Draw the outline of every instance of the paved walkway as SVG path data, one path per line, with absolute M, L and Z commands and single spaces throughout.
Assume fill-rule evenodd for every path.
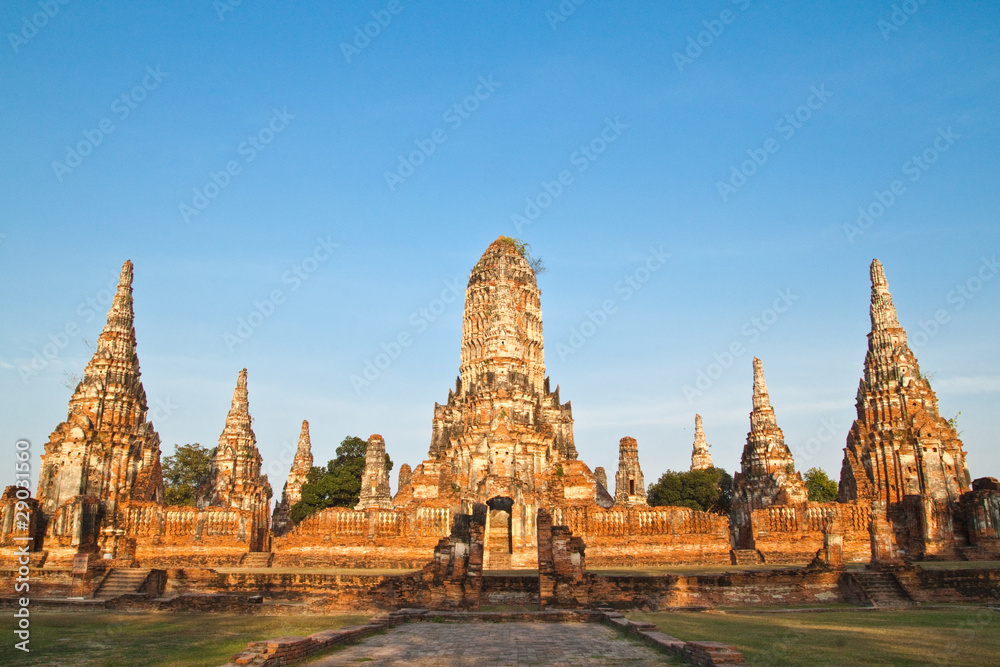
M 542 666 L 613 665 L 637 666 L 670 664 L 670 657 L 599 623 L 559 623 L 549 622 L 527 623 L 439 623 L 416 622 L 403 624 L 309 663 L 310 667 L 330 667 L 348 665 L 482 666 L 489 667 L 532 665 Z

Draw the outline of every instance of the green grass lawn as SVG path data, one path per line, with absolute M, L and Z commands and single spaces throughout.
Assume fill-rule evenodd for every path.
M 1000 654 L 1000 613 L 983 607 L 977 610 L 842 611 L 786 614 L 653 612 L 628 614 L 628 618 L 655 623 L 660 631 L 686 641 L 709 640 L 727 643 L 740 649 L 751 666 L 856 666 L 997 665 Z
M 31 615 L 30 654 L 13 648 L 12 631 L 0 646 L 0 665 L 43 665 L 47 667 L 120 667 L 166 665 L 198 667 L 213 667 L 226 663 L 232 655 L 243 649 L 248 642 L 290 635 L 307 635 L 320 630 L 364 624 L 371 615 L 295 616 L 252 616 L 232 614 L 172 613 L 52 613 L 36 612 Z

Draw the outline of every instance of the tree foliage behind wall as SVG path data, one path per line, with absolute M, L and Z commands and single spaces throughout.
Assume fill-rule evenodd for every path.
M 194 506 L 198 490 L 208 480 L 211 462 L 216 450 L 204 448 L 198 443 L 175 446 L 175 455 L 163 457 L 162 466 L 166 504 L 178 506 Z
M 347 436 L 336 450 L 337 457 L 329 461 L 325 467 L 312 467 L 301 490 L 301 500 L 290 508 L 289 513 L 294 523 L 298 524 L 306 517 L 320 510 L 331 507 L 340 507 L 353 508 L 359 501 L 362 477 L 365 466 L 366 441 L 358 437 Z M 389 472 L 394 464 L 386 453 L 386 468 Z
M 838 485 L 836 481 L 831 480 L 825 471 L 815 467 L 810 469 L 805 473 L 804 478 L 805 484 L 808 491 L 808 497 L 810 501 L 823 502 L 829 502 L 837 500 L 838 494 Z
M 657 482 L 650 484 L 647 491 L 647 501 L 650 506 L 675 506 L 686 507 L 696 510 L 728 515 L 731 509 L 732 495 L 732 477 L 723 469 L 714 467 L 701 470 L 678 472 L 669 470 L 664 473 Z

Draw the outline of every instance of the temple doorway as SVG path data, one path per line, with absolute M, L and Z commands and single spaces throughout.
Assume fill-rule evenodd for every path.
M 485 502 L 489 508 L 487 519 L 484 552 L 484 569 L 501 570 L 511 569 L 512 539 L 511 522 L 512 518 L 513 500 L 508 497 L 497 496 Z

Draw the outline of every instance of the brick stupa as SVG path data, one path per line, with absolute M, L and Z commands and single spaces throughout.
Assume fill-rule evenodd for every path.
M 275 507 L 272 517 L 272 530 L 275 535 L 281 535 L 291 528 L 292 522 L 289 512 L 292 507 L 301 500 L 301 489 L 307 480 L 310 471 L 313 465 L 313 459 L 308 420 L 303 420 L 298 441 L 296 452 L 292 462 L 289 474 L 283 488 L 281 498 Z
M 39 475 L 37 498 L 50 529 L 65 530 L 63 514 L 70 513 L 79 522 L 79 509 L 70 509 L 70 505 L 81 504 L 91 507 L 84 533 L 115 535 L 125 520 L 118 512 L 119 505 L 130 500 L 163 502 L 164 492 L 160 462 L 159 437 L 147 417 L 147 399 L 141 382 L 135 335 L 132 291 L 133 265 L 127 260 L 122 267 L 117 290 L 108 313 L 106 324 L 96 343 L 96 350 L 70 400 L 67 419 L 56 427 L 44 447 Z M 102 538 L 102 545 L 112 552 L 115 548 Z
M 741 471 L 734 476 L 734 507 L 739 506 L 746 510 L 762 509 L 774 505 L 791 505 L 805 503 L 808 499 L 808 493 L 800 474 L 796 472 L 794 460 L 790 450 L 785 443 L 782 430 L 778 427 L 769 396 L 760 359 L 754 358 L 753 410 L 750 414 L 751 426 L 741 458 Z
M 700 414 L 695 414 L 695 434 L 692 448 L 691 463 L 691 471 L 706 469 L 714 467 L 712 458 L 703 428 L 703 422 Z
M 254 515 L 254 523 L 266 533 L 269 529 L 269 505 L 272 492 L 266 475 L 261 474 L 262 458 L 257 448 L 248 404 L 247 371 L 244 367 L 240 372 L 223 432 L 220 436 L 216 452 L 211 462 L 209 479 L 198 502 L 199 506 L 229 507 L 249 511 Z

